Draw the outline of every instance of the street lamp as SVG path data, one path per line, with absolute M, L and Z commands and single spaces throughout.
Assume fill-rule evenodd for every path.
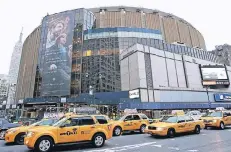
M 210 86 L 206 85 L 206 90 L 208 101 L 209 107 L 211 110 L 211 102 L 209 96 L 209 90 L 208 92 L 209 87 Z

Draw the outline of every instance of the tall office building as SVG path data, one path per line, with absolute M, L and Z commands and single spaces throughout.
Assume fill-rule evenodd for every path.
M 8 92 L 8 86 L 7 75 L 1 74 L 0 75 L 0 102 L 4 100 L 6 100 L 6 99 Z
M 8 96 L 7 100 L 7 104 L 16 104 L 15 95 L 17 82 L 19 69 L 20 62 L 21 58 L 22 48 L 22 38 L 23 34 L 22 31 L 21 31 L 19 39 L 15 45 L 14 48 L 11 58 L 11 60 L 9 72 L 8 76 L 9 88 Z

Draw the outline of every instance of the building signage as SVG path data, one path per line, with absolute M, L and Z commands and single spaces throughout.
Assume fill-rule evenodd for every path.
M 140 94 L 139 89 L 135 89 L 137 90 L 133 90 L 129 91 L 129 98 L 132 99 L 139 98 L 140 96 Z
M 230 102 L 231 100 L 231 94 L 214 94 L 215 101 L 218 102 Z
M 66 98 L 61 98 L 61 103 L 66 103 Z

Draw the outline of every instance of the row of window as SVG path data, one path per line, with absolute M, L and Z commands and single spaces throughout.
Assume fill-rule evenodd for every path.
M 121 31 L 119 32 L 107 32 L 97 33 L 93 33 L 85 34 L 84 37 L 85 40 L 92 39 L 104 38 L 115 37 L 130 37 L 143 38 L 158 39 L 162 40 L 163 39 L 162 35 L 153 33 L 147 33 L 131 32 Z
M 61 124 L 66 127 L 77 126 L 93 125 L 95 124 L 95 122 L 92 117 L 88 116 L 84 116 L 86 117 L 81 117 L 71 118 L 65 121 L 64 124 Z M 95 116 L 95 117 L 97 120 L 99 124 L 106 124 L 108 123 L 108 119 L 106 117 L 102 116 Z

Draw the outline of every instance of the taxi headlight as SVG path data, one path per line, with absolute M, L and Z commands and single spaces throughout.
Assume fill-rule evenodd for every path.
M 213 120 L 214 123 L 218 122 L 216 121 L 218 120 Z
M 156 130 L 158 131 L 162 131 L 166 129 L 162 127 L 161 127 L 157 127 Z
M 34 134 L 34 132 L 28 132 L 26 136 L 28 137 L 32 137 Z
M 6 132 L 8 134 L 14 133 L 18 130 L 16 129 L 11 129 Z

